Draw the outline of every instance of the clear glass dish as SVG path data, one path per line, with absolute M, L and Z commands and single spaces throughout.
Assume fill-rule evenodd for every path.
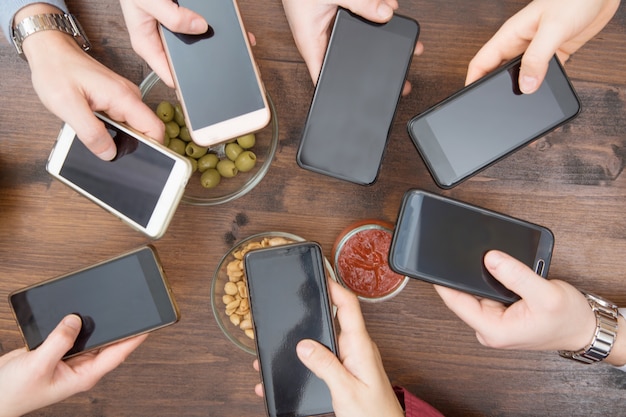
M 234 178 L 222 178 L 219 184 L 213 188 L 206 188 L 201 185 L 199 172 L 193 173 L 189 181 L 182 199 L 183 203 L 205 206 L 223 204 L 241 197 L 253 189 L 263 179 L 270 167 L 278 145 L 278 124 L 275 107 L 269 94 L 266 95 L 270 107 L 271 117 L 270 123 L 266 127 L 255 133 L 256 142 L 252 150 L 257 158 L 257 163 L 252 170 L 244 173 L 240 171 Z M 168 100 L 173 104 L 177 102 L 175 91 L 163 83 L 156 73 L 152 72 L 139 84 L 143 100 L 151 109 L 156 110 L 157 105 L 164 100 Z M 208 149 L 223 158 L 225 143 Z

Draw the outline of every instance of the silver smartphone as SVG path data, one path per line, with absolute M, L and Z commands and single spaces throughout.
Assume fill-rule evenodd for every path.
M 173 33 L 163 26 L 159 28 L 176 88 L 176 93 L 179 100 L 193 141 L 202 146 L 211 146 L 248 133 L 260 130 L 270 122 L 270 112 L 265 91 L 237 5 L 235 0 L 179 0 L 177 3 L 202 15 L 209 24 L 211 29 L 203 35 L 188 35 Z
M 76 314 L 82 318 L 82 328 L 73 347 L 65 354 L 65 358 L 173 324 L 179 320 L 179 312 L 156 252 L 152 246 L 147 245 L 83 269 L 12 292 L 9 296 L 9 304 L 29 350 L 36 349 L 47 337 L 67 314 Z
M 164 234 L 181 199 L 192 170 L 190 162 L 160 144 L 125 125 L 116 122 L 101 113 L 94 113 L 102 121 L 113 138 L 117 147 L 117 156 L 111 161 L 104 161 L 93 154 L 80 140 L 72 128 L 67 123 L 63 126 L 49 157 L 46 168 L 52 176 L 118 217 L 130 226 L 154 239 L 160 238 Z

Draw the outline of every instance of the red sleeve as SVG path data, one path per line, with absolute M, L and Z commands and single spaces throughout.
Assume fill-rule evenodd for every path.
M 440 412 L 424 401 L 418 398 L 402 387 L 394 386 L 393 388 L 398 399 L 405 410 L 405 417 L 444 417 Z

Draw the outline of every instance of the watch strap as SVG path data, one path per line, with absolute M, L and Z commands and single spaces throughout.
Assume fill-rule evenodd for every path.
M 571 359 L 587 364 L 595 363 L 603 360 L 609 355 L 615 341 L 617 335 L 618 325 L 618 307 L 607 300 L 593 294 L 588 293 L 584 293 L 596 317 L 596 327 L 592 341 L 586 347 L 579 351 L 559 351 L 559 354 L 563 357 Z
M 24 58 L 22 46 L 23 41 L 29 36 L 40 31 L 49 30 L 57 30 L 72 36 L 78 44 L 84 51 L 88 51 L 91 47 L 90 43 L 77 19 L 70 14 L 52 13 L 47 14 L 40 14 L 27 17 L 20 22 L 13 28 L 12 35 L 14 45 L 19 55 Z

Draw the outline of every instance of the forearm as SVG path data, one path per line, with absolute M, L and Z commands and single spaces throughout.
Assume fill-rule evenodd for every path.
M 43 13 L 57 12 L 62 11 L 66 13 L 68 10 L 64 0 L 2 0 L 0 3 L 0 25 L 6 39 L 12 44 L 11 31 L 12 26 L 27 16 Z M 40 6 L 52 7 L 52 9 L 41 9 Z

